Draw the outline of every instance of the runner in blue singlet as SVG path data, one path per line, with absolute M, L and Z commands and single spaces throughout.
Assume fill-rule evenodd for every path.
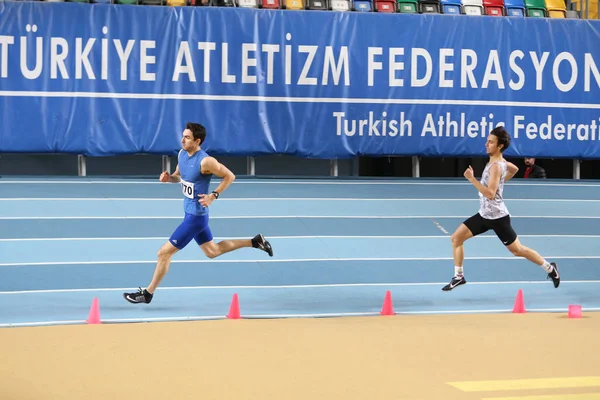
M 514 256 L 523 257 L 539 266 L 547 273 L 547 277 L 552 280 L 556 289 L 560 283 L 560 277 L 556 263 L 549 263 L 536 251 L 521 244 L 511 224 L 509 212 L 504 202 L 503 195 L 504 183 L 512 178 L 519 169 L 515 165 L 506 161 L 503 157 L 503 152 L 510 146 L 510 136 L 504 128 L 500 126 L 491 131 L 486 142 L 486 151 L 490 158 L 484 170 L 481 181 L 477 181 L 474 177 L 473 169 L 469 166 L 464 175 L 475 187 L 479 191 L 480 205 L 479 212 L 466 220 L 459 226 L 451 237 L 455 267 L 455 273 L 450 283 L 443 287 L 442 291 L 450 291 L 459 286 L 467 283 L 464 276 L 463 266 L 464 256 L 464 242 L 472 237 L 482 234 L 491 229 Z
M 182 148 L 178 155 L 178 166 L 172 175 L 164 171 L 159 178 L 161 182 L 180 183 L 184 200 L 184 219 L 158 253 L 158 259 L 152 282 L 145 288 L 133 293 L 124 293 L 125 299 L 132 303 L 150 303 L 156 289 L 168 271 L 172 256 L 190 243 L 193 238 L 208 258 L 214 258 L 237 249 L 245 247 L 252 247 L 265 251 L 272 257 L 273 253 L 272 247 L 262 234 L 258 234 L 254 238 L 245 240 L 225 240 L 215 243 L 210 229 L 208 225 L 209 217 L 209 206 L 215 200 L 231 185 L 235 178 L 234 174 L 226 167 L 200 148 L 206 137 L 206 130 L 202 125 L 195 123 L 188 123 L 182 137 Z M 213 175 L 223 179 L 215 190 L 209 193 L 210 182 Z

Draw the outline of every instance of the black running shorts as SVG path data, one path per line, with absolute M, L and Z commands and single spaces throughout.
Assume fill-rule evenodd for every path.
M 485 219 L 479 214 L 474 215 L 463 222 L 475 237 L 476 236 L 486 232 L 491 229 L 495 232 L 497 236 L 505 246 L 509 246 L 517 239 L 517 235 L 511 226 L 510 215 L 496 219 Z

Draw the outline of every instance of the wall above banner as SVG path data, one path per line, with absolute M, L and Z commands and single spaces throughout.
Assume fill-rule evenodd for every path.
M 0 153 L 70 153 L 98 156 L 143 153 L 176 155 L 182 130 L 188 120 L 207 126 L 206 151 L 239 156 L 282 154 L 318 158 L 345 158 L 360 155 L 483 156 L 487 132 L 497 125 L 505 125 L 514 138 L 506 156 L 522 156 L 587 159 L 600 157 L 600 21 L 585 20 L 339 12 L 306 12 L 208 7 L 159 7 L 32 2 L 2 2 L 0 10 Z

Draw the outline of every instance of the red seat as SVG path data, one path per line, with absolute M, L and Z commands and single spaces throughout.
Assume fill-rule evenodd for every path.
M 485 10 L 485 14 L 491 16 L 503 16 L 505 15 L 504 6 L 504 1 L 502 0 L 483 0 L 484 10 Z
M 262 0 L 262 8 L 271 9 L 280 9 L 281 7 L 281 5 L 280 0 Z
M 376 8 L 378 12 L 389 13 L 395 13 L 395 2 L 391 1 L 381 1 L 375 0 Z

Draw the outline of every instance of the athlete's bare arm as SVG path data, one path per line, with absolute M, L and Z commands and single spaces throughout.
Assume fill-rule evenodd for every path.
M 178 165 L 177 165 L 176 169 L 172 175 L 171 175 L 166 171 L 162 172 L 159 179 L 162 182 L 164 182 L 179 183 L 181 179 L 180 173 Z
M 513 178 L 519 170 L 519 168 L 515 165 L 513 163 L 507 162 L 507 173 L 505 177 L 505 182 L 506 182 Z
M 205 157 L 201 163 L 201 172 L 204 174 L 212 174 L 223 179 L 215 190 L 216 192 L 220 194 L 228 188 L 235 179 L 235 175 L 225 166 L 212 157 Z M 209 206 L 217 197 L 212 193 L 208 195 L 202 194 L 199 195 L 201 204 L 205 207 Z
M 498 164 L 494 164 L 490 169 L 490 178 L 487 187 L 481 184 L 478 180 L 474 178 L 473 170 L 471 166 L 465 171 L 464 175 L 477 189 L 481 193 L 487 198 L 491 200 L 495 197 L 499 184 L 501 176 L 501 169 Z

